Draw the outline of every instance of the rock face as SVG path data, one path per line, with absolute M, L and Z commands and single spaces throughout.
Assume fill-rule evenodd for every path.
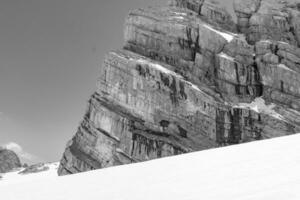
M 249 43 L 254 43 L 260 40 L 265 39 L 269 39 L 278 40 L 292 44 L 292 45 L 299 46 L 300 23 L 299 19 L 300 9 L 300 5 L 298 0 L 235 0 L 235 10 L 237 14 L 238 20 L 238 27 L 242 32 L 246 33 Z
M 89 100 L 87 110 L 75 136 L 68 144 L 62 158 L 58 172 L 61 175 L 76 173 L 89 170 L 137 162 L 228 145 L 293 134 L 300 131 L 300 51 L 297 40 L 300 36 L 297 32 L 297 17 L 298 8 L 296 4 L 279 2 L 273 5 L 269 0 L 263 1 L 251 0 L 235 1 L 235 9 L 239 20 L 236 26 L 227 11 L 214 1 L 194 0 L 171 0 L 170 6 L 134 10 L 130 13 L 125 24 L 125 43 L 123 49 L 108 53 L 102 66 L 96 91 Z M 273 16 L 272 6 L 279 12 L 288 13 L 288 25 L 293 28 L 293 34 L 278 25 L 276 16 L 270 32 L 264 30 L 265 17 Z
M 0 173 L 5 173 L 10 171 L 16 168 L 17 168 L 21 167 L 21 163 L 19 158 L 13 151 L 5 149 L 0 148 Z

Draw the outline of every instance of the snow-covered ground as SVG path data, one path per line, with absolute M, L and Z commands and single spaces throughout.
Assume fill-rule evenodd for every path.
M 169 200 L 197 200 L 201 199 L 208 200 L 214 199 L 221 200 L 248 200 L 252 199 L 259 200 L 283 200 L 300 199 L 300 134 L 296 135 L 228 147 L 188 154 L 141 163 L 99 170 L 63 177 L 44 177 L 39 179 L 20 182 L 16 179 L 16 183 L 11 182 L 7 183 L 5 180 L 0 181 L 0 197 L 4 200 L 93 200 L 99 199 L 110 200 L 151 200 L 156 199 Z
M 15 171 L 4 174 L 0 174 L 1 177 L 2 175 L 2 179 L 0 179 L 0 191 L 2 185 L 9 185 L 20 184 L 35 181 L 42 179 L 44 180 L 47 179 L 55 177 L 58 177 L 57 172 L 57 168 L 58 170 L 59 163 L 47 163 L 49 164 L 45 164 L 44 166 L 49 168 L 50 169 L 45 171 L 34 173 L 25 174 L 21 174 L 19 173 L 26 169 L 25 168 L 21 168 L 16 170 Z

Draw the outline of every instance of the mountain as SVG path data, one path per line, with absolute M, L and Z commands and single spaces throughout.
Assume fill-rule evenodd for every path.
M 216 0 L 171 0 L 169 6 L 155 7 L 135 10 L 130 13 L 125 22 L 124 45 L 122 49 L 108 53 L 101 68 L 96 91 L 89 100 L 86 113 L 75 135 L 67 145 L 58 170 L 59 175 L 71 174 L 96 169 L 150 160 L 158 158 L 230 145 L 294 134 L 300 132 L 300 19 L 300 1 L 266 0 L 234 0 L 234 7 L 238 21 L 236 25 L 231 16 Z
M 21 167 L 21 163 L 19 157 L 18 158 L 17 154 L 10 150 L 6 149 L 0 147 L 0 173 L 5 173 L 15 169 Z
M 35 199 L 50 200 L 79 200 L 86 199 L 91 200 L 95 199 L 118 200 L 149 200 L 157 199 L 190 200 L 208 199 L 213 200 L 234 200 L 283 199 L 296 200 L 300 199 L 300 161 L 299 152 L 300 134 L 296 135 L 215 149 L 188 154 L 146 162 L 98 170 L 62 177 L 47 176 L 46 173 L 39 173 L 35 179 L 29 178 L 25 181 L 19 181 L 15 179 L 9 182 L 0 179 L 0 189 L 1 199 L 20 200 L 31 200 Z

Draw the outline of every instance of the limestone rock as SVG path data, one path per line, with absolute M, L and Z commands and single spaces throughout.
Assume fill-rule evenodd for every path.
M 13 151 L 1 148 L 0 149 L 0 173 L 5 173 L 17 168 L 21 167 L 21 163 L 19 157 Z
M 155 60 L 164 62 L 170 65 L 175 66 L 174 70 L 185 78 L 199 85 L 204 82 L 209 85 L 213 89 L 215 88 L 216 72 L 215 63 L 217 54 L 222 53 L 223 48 L 238 60 L 237 61 L 245 62 L 246 57 L 246 63 L 242 63 L 247 66 L 254 62 L 253 56 L 254 48 L 245 43 L 244 38 L 230 32 L 221 29 L 208 23 L 189 11 L 176 8 L 152 8 L 150 9 L 141 9 L 131 12 L 126 20 L 125 31 L 125 48 L 129 50 L 145 56 Z M 253 86 L 257 84 L 254 80 Z M 224 92 L 226 96 L 229 92 Z M 222 94 L 223 90 L 219 88 Z
M 172 71 L 173 67 L 162 63 L 157 62 L 136 54 L 124 51 L 111 52 L 106 58 L 102 68 L 97 91 L 90 100 L 86 115 L 75 136 L 69 144 L 60 165 L 59 174 L 75 173 L 88 170 L 141 161 L 206 149 L 229 144 L 233 144 L 295 133 L 299 129 L 295 128 L 288 118 L 284 121 L 272 115 L 257 112 L 248 108 L 228 106 L 201 90 L 193 84 L 184 80 L 181 76 Z
M 244 32 L 246 32 L 250 25 L 249 26 L 249 21 L 251 17 L 254 13 L 256 13 L 260 6 L 261 0 L 234 0 L 234 8 L 237 16 L 238 24 L 237 22 L 239 31 Z
M 101 68 L 96 91 L 89 100 L 85 115 L 75 135 L 68 143 L 59 167 L 58 173 L 62 175 L 118 165 L 138 162 L 196 151 L 293 134 L 300 132 L 300 75 L 300 51 L 297 45 L 297 16 L 298 9 L 293 2 L 284 4 L 280 1 L 272 5 L 269 0 L 235 1 L 235 9 L 238 15 L 239 34 L 235 32 L 235 26 L 226 10 L 214 1 L 188 0 L 171 0 L 171 7 L 155 7 L 131 11 L 125 22 L 125 43 L 123 49 L 108 53 Z M 265 22 L 272 15 L 269 30 L 265 31 Z
M 236 26 L 234 22 L 233 21 L 232 17 L 229 13 L 218 1 L 212 0 L 171 0 L 170 3 L 171 6 L 185 8 L 194 12 L 198 15 L 198 17 L 216 26 L 218 26 L 226 30 L 232 31 L 236 31 Z
M 252 44 L 260 40 L 270 39 L 280 41 L 286 42 L 296 46 L 299 46 L 299 14 L 298 6 L 300 2 L 299 0 L 284 1 L 282 0 L 246 0 L 248 1 L 240 0 L 235 0 L 235 10 L 237 14 L 238 20 L 238 24 L 239 30 L 247 35 L 247 40 Z
M 170 3 L 170 6 L 180 7 L 182 8 L 186 8 L 195 12 L 198 14 L 202 13 L 201 12 L 201 9 L 205 0 L 170 0 L 169 5 Z
M 286 43 L 278 42 L 265 41 L 261 41 L 256 44 L 256 48 L 259 53 L 257 57 L 257 65 L 259 69 L 261 80 L 264 86 L 264 94 L 265 98 L 274 102 L 285 104 L 293 109 L 300 110 L 300 69 L 298 63 L 300 63 L 300 54 L 299 49 L 293 46 Z

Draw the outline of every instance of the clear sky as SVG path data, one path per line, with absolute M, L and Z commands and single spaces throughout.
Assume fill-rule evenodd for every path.
M 66 144 L 76 132 L 77 127 L 83 116 L 89 96 L 95 91 L 98 72 L 104 56 L 108 51 L 120 48 L 123 43 L 123 26 L 125 17 L 131 9 L 153 5 L 161 5 L 166 4 L 167 0 L 25 0 L 0 0 L 0 145 L 7 144 L 14 147 L 20 151 L 34 162 L 41 161 L 56 161 L 60 159 Z M 221 1 L 227 2 L 232 0 Z

